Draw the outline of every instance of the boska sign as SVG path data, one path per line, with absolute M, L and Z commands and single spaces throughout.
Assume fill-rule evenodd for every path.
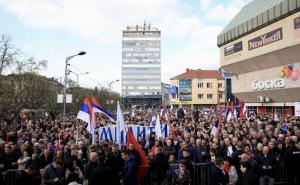
M 274 80 L 268 80 L 264 81 L 254 80 L 252 83 L 252 89 L 255 90 L 274 89 L 272 88 L 283 88 L 285 86 L 284 81 L 283 79 L 276 79 Z

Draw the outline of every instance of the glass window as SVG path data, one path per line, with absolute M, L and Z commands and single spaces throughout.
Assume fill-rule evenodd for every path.
M 210 82 L 207 83 L 207 88 L 212 88 L 212 83 Z
M 199 82 L 198 84 L 198 88 L 203 88 L 203 82 Z
M 198 99 L 203 99 L 203 94 L 198 94 Z
M 212 99 L 213 95 L 211 94 L 207 94 L 207 99 Z
M 218 95 L 220 100 L 221 99 L 223 98 L 223 94 L 220 94 Z
M 222 83 L 218 83 L 218 88 L 221 88 L 222 87 Z

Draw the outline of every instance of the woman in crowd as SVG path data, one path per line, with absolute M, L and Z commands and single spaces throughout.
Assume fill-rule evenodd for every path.
M 226 157 L 224 160 L 223 171 L 225 175 L 226 173 L 229 177 L 229 184 L 227 185 L 235 185 L 238 179 L 237 170 L 236 172 L 235 166 L 232 165 L 231 159 L 230 157 Z

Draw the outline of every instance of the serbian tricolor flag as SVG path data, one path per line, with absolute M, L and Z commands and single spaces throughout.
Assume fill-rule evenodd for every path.
M 221 114 L 222 112 L 222 108 L 220 104 L 220 101 L 218 104 L 218 113 Z
M 226 119 L 228 123 L 232 117 L 232 110 L 233 108 L 231 103 L 231 108 L 228 104 L 227 102 L 226 109 Z
M 60 144 L 61 142 L 60 137 L 59 137 L 54 146 L 55 148 L 55 155 L 59 149 L 60 151 Z
M 109 112 L 100 106 L 99 102 L 97 100 L 93 95 L 92 98 L 92 106 L 95 113 L 99 112 L 102 113 L 107 116 L 110 120 L 114 122 L 115 121 L 115 117 Z
M 214 109 L 212 105 L 211 105 L 210 109 L 210 113 L 211 115 L 214 114 Z
M 244 109 L 245 105 L 245 104 L 243 100 L 240 102 L 239 113 L 239 117 L 240 119 L 244 119 L 244 111 L 245 107 Z
M 93 115 L 92 117 L 93 111 L 93 109 L 87 97 L 85 97 L 83 98 L 83 102 L 82 106 L 81 106 L 77 116 L 77 119 L 79 119 L 87 123 L 88 123 L 88 127 L 87 128 L 90 133 L 92 130 L 92 121 Z
M 138 173 L 138 180 L 139 184 L 141 183 L 146 174 L 148 169 L 147 164 L 148 166 L 148 159 L 145 154 L 141 147 L 134 137 L 133 133 L 132 133 L 131 129 L 127 129 L 127 145 L 132 144 L 133 144 L 135 149 L 138 153 L 140 158 L 140 161 Z
M 169 129 L 169 130 L 173 137 L 171 138 L 175 143 L 177 139 L 177 137 L 175 133 L 174 128 L 169 119 L 169 114 L 167 113 L 166 112 L 165 116 Z

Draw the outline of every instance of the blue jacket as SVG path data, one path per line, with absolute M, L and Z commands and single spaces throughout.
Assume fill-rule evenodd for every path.
M 124 163 L 123 170 L 122 168 L 122 173 L 124 185 L 137 185 L 137 173 L 138 167 L 135 159 L 133 155 L 129 155 L 127 160 Z

